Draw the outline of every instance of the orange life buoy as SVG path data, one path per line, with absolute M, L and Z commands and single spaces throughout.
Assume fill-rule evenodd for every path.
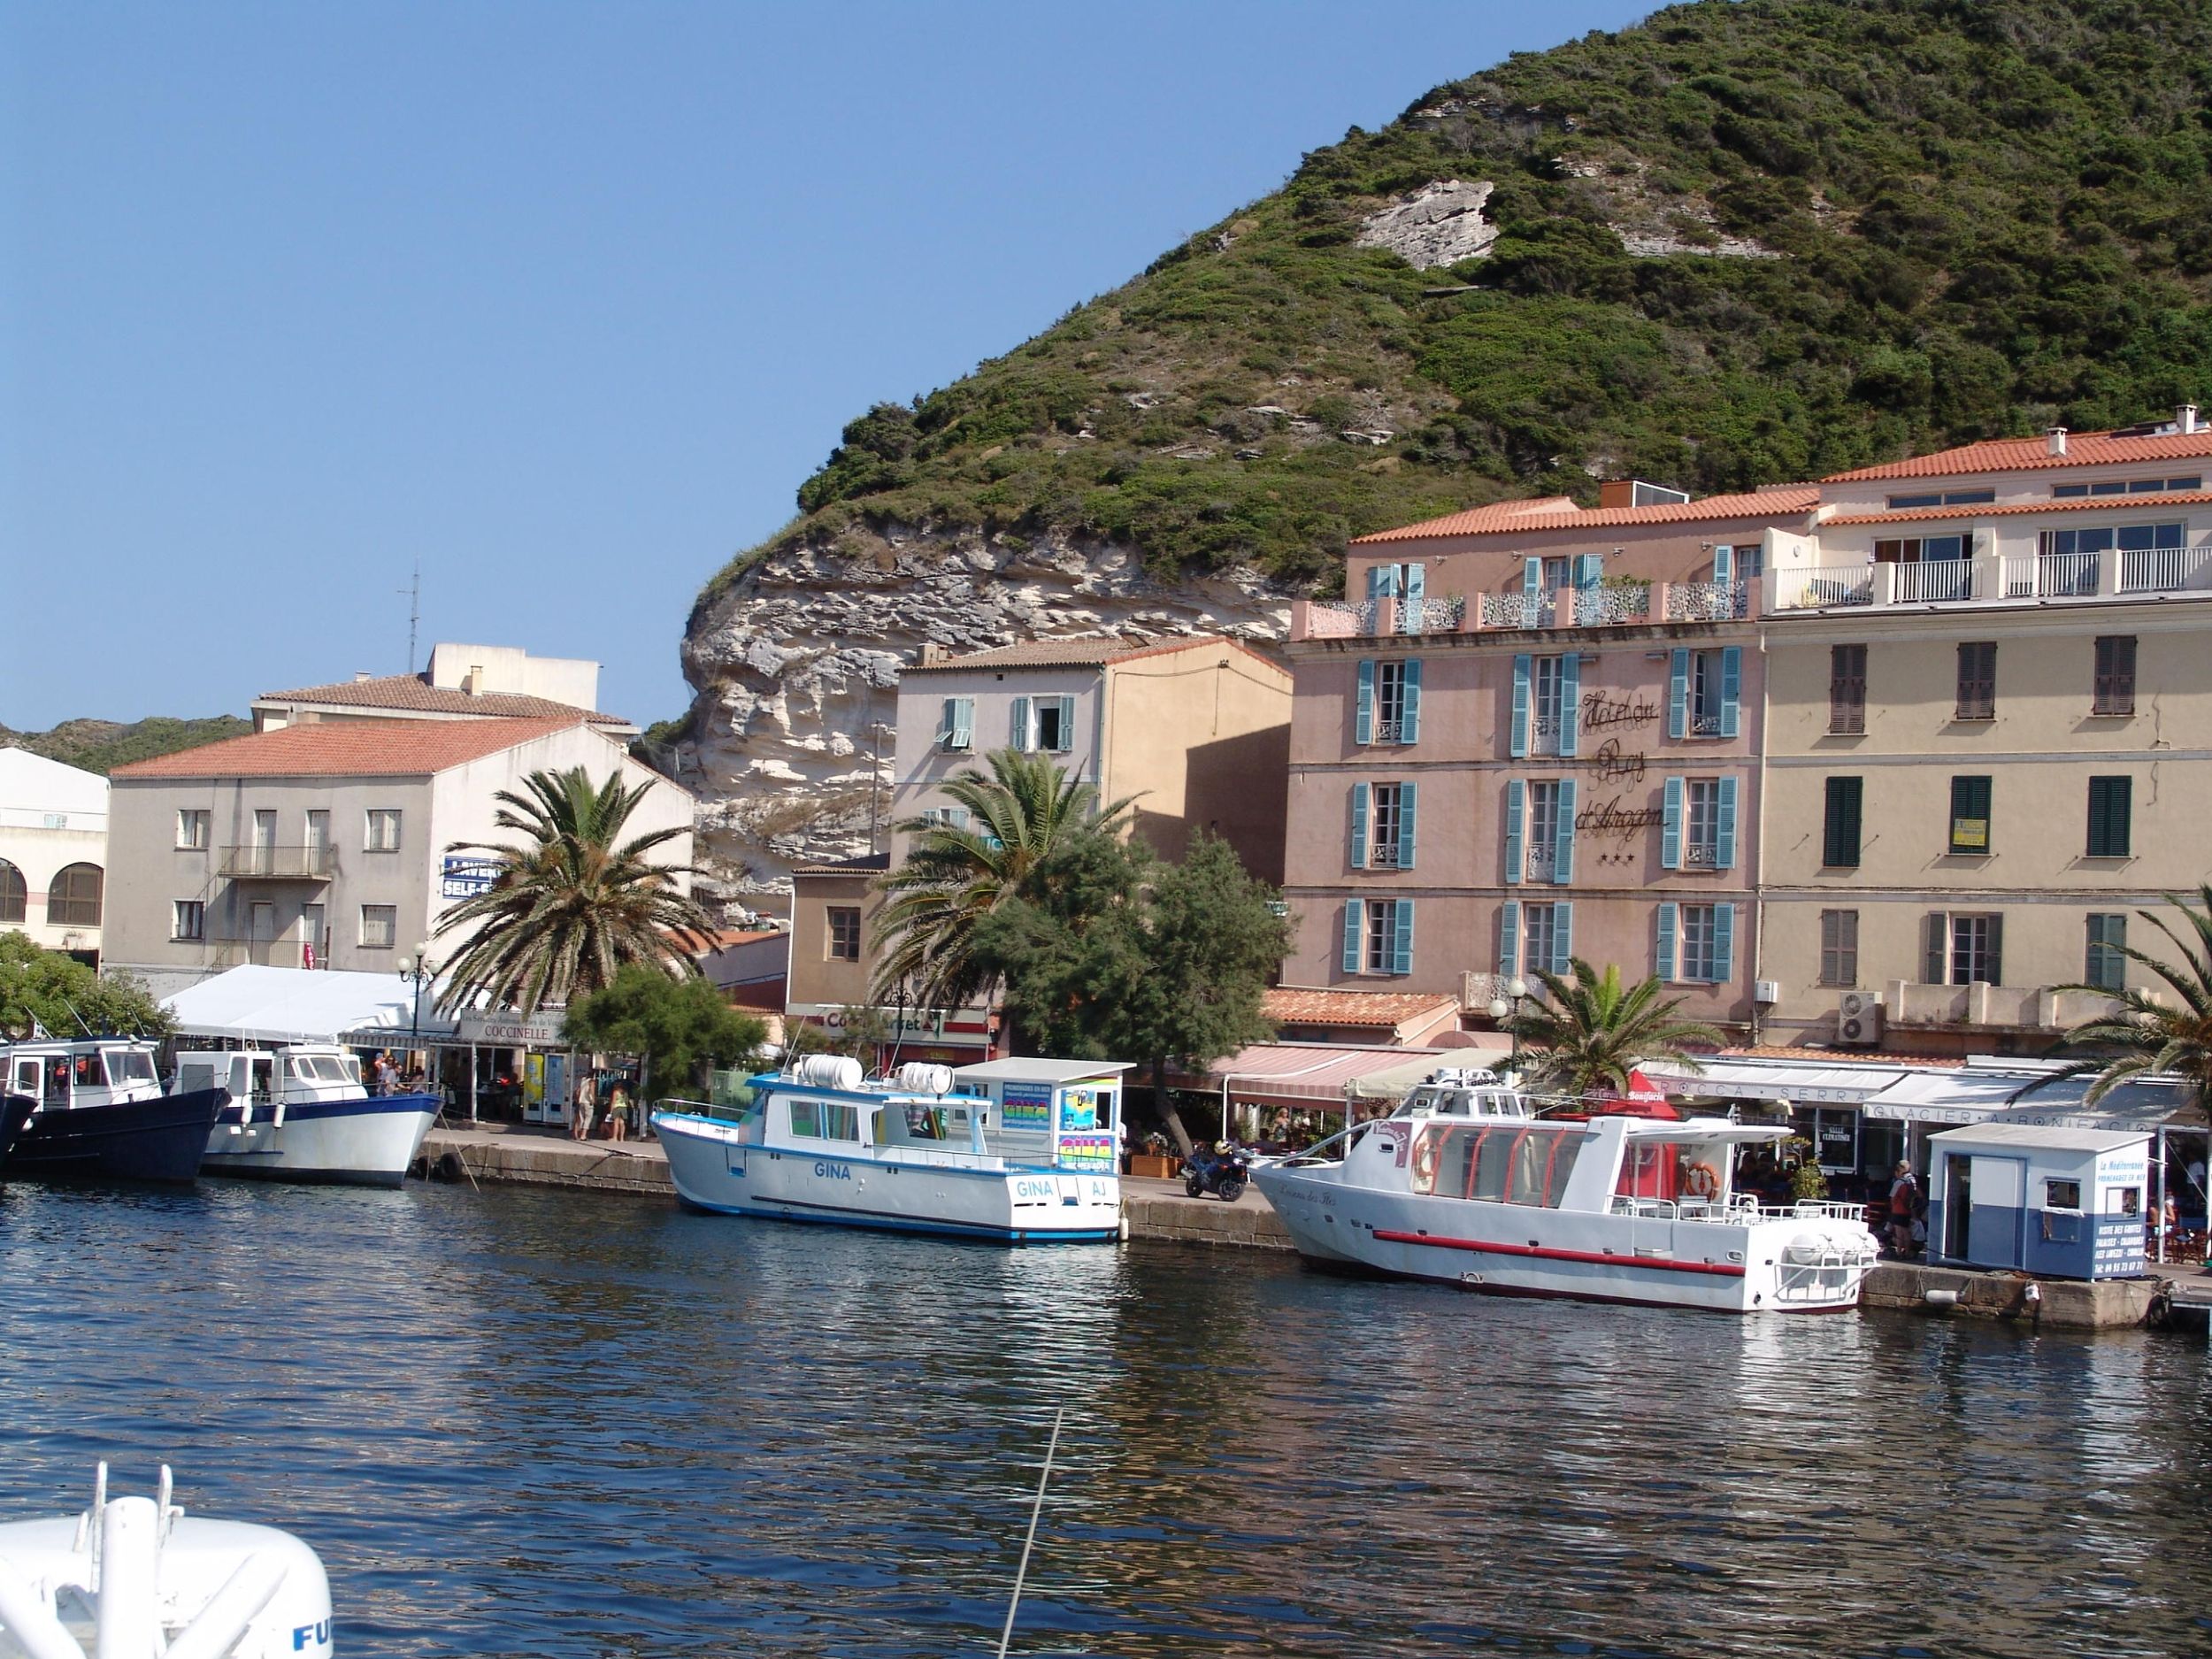
M 1417 1142 L 1413 1156 L 1413 1171 L 1417 1190 L 1432 1189 L 1437 1155 L 1437 1136 L 1425 1135 Z
M 1693 1163 L 1684 1171 L 1683 1189 L 1693 1197 L 1709 1200 L 1718 1196 L 1721 1187 L 1720 1175 L 1712 1164 L 1703 1163 Z

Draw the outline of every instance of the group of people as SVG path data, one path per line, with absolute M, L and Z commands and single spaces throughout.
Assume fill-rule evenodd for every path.
M 603 1127 L 605 1139 L 621 1142 L 642 1127 L 636 1120 L 636 1110 L 626 1077 L 612 1073 L 603 1087 L 599 1073 L 586 1071 L 579 1079 L 569 1125 L 571 1138 L 581 1141 L 591 1137 L 595 1125 Z
M 388 1052 L 380 1050 L 373 1057 L 365 1081 L 369 1094 L 379 1097 L 426 1092 L 426 1076 L 420 1065 L 410 1065 L 403 1072 Z

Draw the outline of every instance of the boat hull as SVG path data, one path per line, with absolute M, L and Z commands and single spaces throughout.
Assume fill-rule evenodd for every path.
M 811 1223 L 926 1233 L 1017 1245 L 1110 1241 L 1121 1236 L 1118 1179 L 1111 1174 L 1020 1168 L 976 1169 L 918 1157 L 902 1160 L 817 1155 L 745 1143 L 733 1123 L 664 1112 L 653 1118 L 680 1200 L 697 1210 Z
M 222 1108 L 206 1143 L 200 1171 L 205 1175 L 299 1183 L 398 1187 L 441 1107 L 438 1096 L 416 1094 L 288 1103 L 280 1124 L 272 1107 L 257 1104 L 248 1115 L 234 1102 Z
M 1844 1311 L 1855 1308 L 1873 1243 L 1862 1226 L 1786 1217 L 1741 1224 L 1577 1212 L 1379 1190 L 1335 1179 L 1337 1165 L 1258 1167 L 1253 1179 L 1279 1215 L 1301 1255 L 1319 1263 L 1443 1283 L 1486 1294 L 1545 1297 L 1744 1313 Z M 1824 1240 L 1819 1251 L 1804 1245 L 1809 1238 Z
M 32 1118 L 10 1155 L 7 1171 L 13 1179 L 184 1183 L 195 1179 L 217 1114 L 228 1097 L 219 1087 L 136 1101 L 40 1111 Z
M 0 1180 L 4 1180 L 7 1175 L 10 1155 L 36 1105 L 35 1102 L 25 1096 L 10 1094 L 0 1097 Z

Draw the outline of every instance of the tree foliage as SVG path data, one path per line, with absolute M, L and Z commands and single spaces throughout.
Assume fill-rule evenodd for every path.
M 1617 965 L 1609 964 L 1601 974 L 1579 956 L 1571 958 L 1569 977 L 1537 971 L 1545 998 L 1525 1005 L 1508 1023 L 1523 1048 L 1536 1084 L 1580 1096 L 1602 1090 L 1626 1091 L 1632 1070 L 1644 1060 L 1668 1059 L 1698 1071 L 1694 1048 L 1717 1049 L 1726 1045 L 1724 1033 L 1710 1025 L 1679 1017 L 1682 997 L 1661 1001 L 1665 984 L 1655 975 L 1625 987 Z
M 173 1020 L 140 981 L 124 973 L 101 974 L 65 954 L 42 949 L 22 932 L 0 932 L 0 1033 L 15 1040 L 29 1036 L 35 1021 L 56 1037 L 81 1036 L 88 1026 L 93 1033 L 163 1037 L 173 1031 Z
M 2067 1031 L 2064 1046 L 2098 1050 L 2021 1092 L 2029 1093 L 2062 1077 L 2093 1076 L 2085 1101 L 2093 1106 L 2121 1084 L 2157 1073 L 2183 1079 L 2200 1110 L 2212 1110 L 2212 882 L 2206 882 L 2194 899 L 2166 894 L 2165 897 L 2181 914 L 2179 930 L 2157 913 L 2142 910 L 2137 916 L 2166 937 L 2178 957 L 2171 962 L 2134 947 L 2119 947 L 2121 954 L 2157 977 L 2171 991 L 2179 1006 L 2168 1006 L 2140 987 L 2115 992 L 2081 982 L 2054 987 L 2058 990 L 2112 996 L 2114 1008 Z
M 568 1041 L 580 1049 L 645 1056 L 645 1086 L 664 1089 L 703 1088 L 708 1067 L 750 1064 L 757 1057 L 767 1031 L 762 1020 L 731 1007 L 716 987 L 701 979 L 676 980 L 657 967 L 633 962 L 618 969 L 610 985 L 580 996 L 567 1010 L 563 1030 Z
M 0 726 L 0 746 L 12 745 L 81 769 L 104 775 L 119 765 L 157 757 L 252 732 L 252 721 L 234 716 L 220 715 L 199 718 L 151 717 L 128 724 L 90 718 L 70 719 L 41 733 L 13 733 Z
M 450 1011 L 480 997 L 527 1013 L 611 985 L 619 968 L 634 963 L 675 974 L 697 973 L 694 956 L 713 925 L 700 906 L 680 890 L 675 878 L 692 867 L 656 861 L 648 856 L 685 833 L 673 827 L 624 838 L 626 822 L 652 784 L 626 787 L 618 770 L 595 786 L 583 767 L 560 772 L 534 772 L 525 781 L 526 795 L 500 790 L 495 824 L 526 838 L 518 845 L 453 844 L 448 851 L 491 854 L 499 867 L 491 888 L 448 910 L 436 935 L 464 934 L 466 942 L 450 963 L 439 1005 Z

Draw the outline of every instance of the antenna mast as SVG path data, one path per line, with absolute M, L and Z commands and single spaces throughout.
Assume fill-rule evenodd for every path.
M 399 590 L 407 594 L 411 601 L 409 624 L 407 672 L 411 677 L 414 674 L 418 644 L 419 613 L 419 559 L 418 556 L 413 565 L 410 589 Z

